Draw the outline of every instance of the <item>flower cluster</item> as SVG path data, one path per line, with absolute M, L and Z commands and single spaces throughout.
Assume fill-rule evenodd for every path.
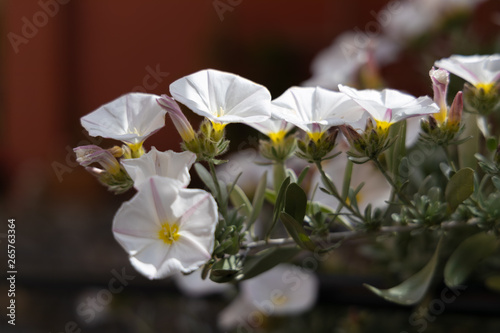
M 418 97 L 393 89 L 357 89 L 340 84 L 337 92 L 319 87 L 291 87 L 274 100 L 266 87 L 234 74 L 208 69 L 184 77 L 170 84 L 170 95 L 127 94 L 82 118 L 82 124 L 90 134 L 120 141 L 124 144 L 106 149 L 96 146 L 75 147 L 78 162 L 94 175 L 113 192 L 120 193 L 134 187 L 137 192 L 132 199 L 121 206 L 113 220 L 113 232 L 116 239 L 129 255 L 131 264 L 149 279 L 163 278 L 178 273 L 191 273 L 199 269 L 203 279 L 207 277 L 216 282 L 245 281 L 265 272 L 281 263 L 289 261 L 301 250 L 328 252 L 336 242 L 345 238 L 374 233 L 392 233 L 400 227 L 407 231 L 459 221 L 473 221 L 489 231 L 499 230 L 500 224 L 490 218 L 476 190 L 472 169 L 458 169 L 449 155 L 447 164 L 442 166 L 444 188 L 434 187 L 413 197 L 407 189 L 421 187 L 411 177 L 411 161 L 406 155 L 407 118 L 421 118 L 421 140 L 440 147 L 458 146 L 463 140 L 458 140 L 463 128 L 462 108 L 486 116 L 495 111 L 499 104 L 500 56 L 455 56 L 437 61 L 430 72 L 435 99 L 426 96 Z M 224 129 L 231 123 L 243 123 L 261 132 L 260 154 L 272 168 L 272 177 L 265 172 L 253 181 L 256 185 L 251 200 L 237 183 L 240 174 L 226 183 L 215 166 L 227 162 L 220 159 L 230 146 Z M 182 152 L 161 152 L 153 147 L 148 150 L 142 143 L 164 125 L 167 113 L 182 139 Z M 273 303 L 278 315 L 281 310 L 302 311 L 313 303 L 316 281 L 304 285 L 304 295 L 283 295 Z M 449 72 L 461 76 L 473 85 L 466 84 L 464 93 L 458 91 L 450 107 L 447 102 Z M 252 308 L 252 303 L 261 301 L 253 291 L 254 285 L 249 281 L 243 288 L 243 295 L 255 297 L 254 301 L 238 301 L 241 306 Z M 198 130 L 194 129 L 181 108 L 186 107 L 204 118 Z M 192 165 L 208 190 L 190 189 L 190 170 Z M 482 165 L 487 165 L 495 186 L 499 186 L 498 167 L 483 158 Z M 289 237 L 274 238 L 279 220 Z M 265 205 L 272 205 L 272 214 L 266 214 Z M 225 326 L 230 319 L 226 313 L 222 320 Z M 288 167 L 301 164 L 300 171 Z M 246 162 L 245 168 L 256 166 Z M 478 198 L 467 201 L 472 194 Z M 97 163 L 102 169 L 90 166 Z M 322 193 L 315 194 L 319 186 Z

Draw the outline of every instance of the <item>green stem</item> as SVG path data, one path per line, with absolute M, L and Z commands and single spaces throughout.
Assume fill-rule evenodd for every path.
M 328 191 L 339 201 L 340 209 L 344 207 L 349 210 L 352 214 L 353 215 L 362 221 L 365 222 L 365 218 L 358 211 L 353 209 L 349 203 L 347 203 L 345 198 L 339 194 L 335 186 L 331 180 L 329 178 L 324 171 L 320 161 L 315 161 L 315 164 L 321 175 L 321 177 L 325 186 L 326 186 Z
M 224 200 L 220 186 L 220 184 L 217 178 L 214 164 L 210 159 L 208 162 L 210 171 L 217 193 L 215 194 L 218 204 L 220 213 L 227 222 L 227 207 L 228 205 L 227 198 Z
M 377 158 L 374 158 L 373 160 L 378 168 L 386 179 L 393 189 L 394 192 L 402 202 L 414 208 L 415 208 L 414 204 L 411 202 L 405 194 L 401 192 L 401 189 L 394 181 L 389 175 L 385 169 Z
M 474 156 L 474 154 L 480 151 L 479 146 L 479 130 L 477 124 L 477 115 L 472 113 L 463 113 L 468 116 L 464 118 L 466 123 L 464 131 L 460 139 L 471 137 L 470 139 L 458 146 L 458 150 L 459 164 L 460 168 L 469 167 L 476 170 L 476 164 L 477 162 Z
M 282 184 L 286 177 L 286 169 L 284 161 L 275 161 L 273 165 L 273 184 L 275 192 L 278 193 Z

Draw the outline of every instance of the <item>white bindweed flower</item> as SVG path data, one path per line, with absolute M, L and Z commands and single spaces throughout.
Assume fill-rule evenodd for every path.
M 264 322 L 266 317 L 272 316 L 297 315 L 311 309 L 314 305 L 316 300 L 318 289 L 318 278 L 313 274 L 306 270 L 290 264 L 281 264 L 272 269 L 251 279 L 241 282 L 241 294 L 227 307 L 219 314 L 219 326 L 223 329 L 230 329 L 235 327 L 248 331 L 261 326 Z
M 113 232 L 115 238 L 130 256 L 131 264 L 142 274 L 150 279 L 157 279 L 167 277 L 179 272 L 188 273 L 197 269 L 210 259 L 214 244 L 214 233 L 218 218 L 217 206 L 215 201 L 209 193 L 202 190 L 180 188 L 178 182 L 169 178 L 154 176 L 138 186 L 138 192 L 130 201 L 123 203 L 115 216 L 113 222 Z
M 149 152 L 136 159 L 123 159 L 121 162 L 124 167 L 134 182 L 136 188 L 150 177 L 156 175 L 170 178 L 178 180 L 183 187 L 187 186 L 190 182 L 190 177 L 189 170 L 196 160 L 196 154 L 187 151 L 179 153 L 171 151 L 160 152 L 153 146 Z
M 366 68 L 369 64 L 378 67 L 388 64 L 394 61 L 398 55 L 400 46 L 398 44 L 384 36 L 370 36 L 353 31 L 348 31 L 339 35 L 330 46 L 320 52 L 313 60 L 311 66 L 312 77 L 306 81 L 301 85 L 310 87 L 319 86 L 327 89 L 338 90 L 338 84 L 344 83 L 353 84 L 357 82 L 363 68 Z
M 448 71 L 458 76 L 472 84 L 477 88 L 483 88 L 488 93 L 500 79 L 500 54 L 495 54 L 491 55 L 474 55 L 468 56 L 456 55 L 436 61 L 435 65 Z
M 282 108 L 277 108 L 273 109 L 273 116 L 277 118 L 283 119 L 293 124 L 306 132 L 312 140 L 318 141 L 322 136 L 330 127 L 358 121 L 362 116 L 364 111 L 357 104 L 343 94 L 338 92 L 331 91 L 318 87 L 314 88 L 306 87 L 292 87 L 272 102 Z
M 99 136 L 118 140 L 126 143 L 132 151 L 133 155 L 139 156 L 141 154 L 134 154 L 142 149 L 142 144 L 146 138 L 153 134 L 165 125 L 165 117 L 166 111 L 161 108 L 156 101 L 159 96 L 151 94 L 137 93 L 128 93 L 104 105 L 87 115 L 81 118 L 81 125 L 88 131 L 91 136 Z
M 200 71 L 182 78 L 174 82 L 170 86 L 170 93 L 176 100 L 190 108 L 194 112 L 211 120 L 215 129 L 221 131 L 227 123 L 244 123 L 261 122 L 269 118 L 271 113 L 271 96 L 269 91 L 263 86 L 237 75 L 211 69 Z
M 377 124 L 377 129 L 386 132 L 391 125 L 399 121 L 412 117 L 435 113 L 439 111 L 439 107 L 434 103 L 432 99 L 426 96 L 415 98 L 414 96 L 391 89 L 385 89 L 381 91 L 368 89 L 364 90 L 357 90 L 348 86 L 339 85 L 339 90 L 343 93 L 351 98 L 370 114 Z
M 249 123 L 248 125 L 256 129 L 267 136 L 275 143 L 282 141 L 286 135 L 294 126 L 294 125 L 284 120 L 280 119 L 269 118 L 263 122 L 255 123 Z

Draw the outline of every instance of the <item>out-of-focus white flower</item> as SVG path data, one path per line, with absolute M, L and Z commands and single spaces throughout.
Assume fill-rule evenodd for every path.
M 202 279 L 201 274 L 201 269 L 187 275 L 181 274 L 177 274 L 174 276 L 174 280 L 177 286 L 183 294 L 193 298 L 202 297 L 214 294 L 227 292 L 234 288 L 233 284 L 225 283 L 218 283 L 214 282 L 207 277 L 206 279 Z
M 117 212 L 113 221 L 113 231 L 115 238 L 130 256 L 130 260 L 135 269 L 145 276 L 151 279 L 163 278 L 179 272 L 189 273 L 197 269 L 210 259 L 214 244 L 214 233 L 218 218 L 216 202 L 208 192 L 202 190 L 181 188 L 178 181 L 160 176 L 153 176 L 138 186 L 138 193 L 129 201 L 124 203 Z
M 436 61 L 435 65 L 448 71 L 462 78 L 478 88 L 482 88 L 488 93 L 500 79 L 500 54 L 494 54 L 492 55 L 476 55 L 468 56 L 456 55 Z
M 182 78 L 174 82 L 170 86 L 170 92 L 175 99 L 188 107 L 194 112 L 211 120 L 216 130 L 222 130 L 227 123 L 242 123 L 260 122 L 264 121 L 271 116 L 270 92 L 263 86 L 241 77 L 237 75 L 211 69 L 200 71 Z
M 221 328 L 225 330 L 230 329 L 235 327 L 248 330 L 262 325 L 266 317 L 272 316 L 297 315 L 306 311 L 313 307 L 316 300 L 318 288 L 318 280 L 315 275 L 299 267 L 288 264 L 280 264 L 274 268 L 254 278 L 241 282 L 241 294 L 227 307 L 220 313 L 218 321 Z
M 361 31 L 348 31 L 339 35 L 330 46 L 320 52 L 314 59 L 311 66 L 312 77 L 303 83 L 304 86 L 319 86 L 327 89 L 338 90 L 338 84 L 353 84 L 357 81 L 357 77 L 361 68 L 369 63 L 369 61 L 373 61 L 378 67 L 390 63 L 395 60 L 399 52 L 399 47 L 397 43 L 381 35 L 377 36 L 369 36 L 365 33 Z
M 119 140 L 127 144 L 133 152 L 140 150 L 145 139 L 154 133 L 165 125 L 165 115 L 166 111 L 161 108 L 156 101 L 159 96 L 151 94 L 137 93 L 130 93 L 122 96 L 109 103 L 105 104 L 89 114 L 81 118 L 81 125 L 88 131 L 91 136 L 99 136 Z
M 401 1 L 392 1 L 379 12 L 379 21 L 385 34 L 398 41 L 404 43 L 419 36 L 432 29 L 439 27 L 439 22 L 458 12 L 470 10 L 485 0 L 406 0 Z
M 360 119 L 364 113 L 362 109 L 348 97 L 341 93 L 331 91 L 318 87 L 314 88 L 306 87 L 292 87 L 272 102 L 280 108 L 273 109 L 273 116 L 284 120 L 295 125 L 306 132 L 312 140 L 318 141 L 322 136 L 330 127 L 344 124 L 354 122 Z
M 190 177 L 189 170 L 194 162 L 196 161 L 196 154 L 187 151 L 179 153 L 171 151 L 160 152 L 153 146 L 150 151 L 139 158 L 133 159 L 124 159 L 121 162 L 130 176 L 134 181 L 136 188 L 150 177 L 156 175 L 170 178 L 178 180 L 183 187 L 187 186 L 190 182 Z
M 439 111 L 439 107 L 427 96 L 416 98 L 411 95 L 403 93 L 399 91 L 391 89 L 385 89 L 381 91 L 368 89 L 364 90 L 357 90 L 348 86 L 339 85 L 339 90 L 351 98 L 369 113 L 376 122 L 378 130 L 385 131 L 394 123 L 412 117 L 435 113 Z
M 287 121 L 280 119 L 269 118 L 263 122 L 255 123 L 249 123 L 248 125 L 256 129 L 270 138 L 274 143 L 280 142 L 293 127 L 293 124 L 287 122 Z
M 390 199 L 392 187 L 390 185 L 380 173 L 380 172 L 371 162 L 362 164 L 354 164 L 351 179 L 351 188 L 357 188 L 361 183 L 365 184 L 356 196 L 357 203 L 362 212 L 370 203 L 374 208 L 383 208 L 387 206 L 386 201 Z M 324 171 L 329 175 L 337 189 L 341 189 L 343 185 L 345 171 L 348 161 L 348 156 L 344 152 L 330 160 L 322 162 Z M 318 190 L 314 194 L 314 200 L 334 209 L 338 208 L 339 201 L 334 197 Z M 325 187 L 322 183 L 320 174 L 317 172 L 313 175 L 312 184 L 320 184 L 321 187 Z M 349 148 L 342 145 L 343 150 L 347 151 Z

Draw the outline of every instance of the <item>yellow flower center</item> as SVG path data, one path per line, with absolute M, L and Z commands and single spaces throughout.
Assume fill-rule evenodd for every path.
M 278 143 L 283 140 L 286 134 L 287 133 L 283 130 L 279 130 L 281 131 L 270 133 L 269 132 L 268 136 L 274 143 Z
M 316 143 L 321 139 L 324 133 L 325 132 L 309 132 L 307 133 L 309 137 L 309 138 L 313 140 Z
M 272 295 L 271 300 L 271 302 L 275 305 L 280 306 L 286 304 L 288 301 L 288 297 L 284 295 L 281 293 L 277 294 L 279 295 Z
M 161 228 L 158 232 L 158 238 L 170 246 L 173 242 L 178 240 L 180 236 L 178 233 L 179 229 L 178 225 L 176 224 L 163 223 Z
M 131 157 L 133 158 L 137 158 L 142 156 L 145 152 L 143 146 L 142 147 L 143 143 L 141 140 L 141 142 L 133 144 L 131 143 L 126 143 L 129 148 L 130 148 L 131 152 Z
M 387 121 L 382 121 L 376 120 L 377 130 L 377 132 L 382 133 L 386 133 L 391 125 L 393 124 Z
M 435 118 L 438 123 L 439 124 L 443 124 L 445 121 L 447 117 L 448 110 L 446 107 L 442 107 L 439 112 L 432 115 Z
M 363 199 L 363 195 L 362 197 L 361 193 L 357 193 L 359 194 L 356 194 L 356 201 L 358 205 L 360 204 Z M 345 199 L 347 200 L 346 201 L 347 205 L 351 206 L 351 202 L 349 197 Z
M 221 132 L 222 132 L 227 124 L 219 123 L 212 121 L 210 122 L 212 122 L 212 126 L 215 131 L 220 133 Z
M 489 83 L 479 83 L 475 85 L 476 89 L 479 89 L 477 90 L 483 89 L 485 93 L 486 94 L 487 94 L 492 90 L 495 85 L 495 83 L 493 82 Z

